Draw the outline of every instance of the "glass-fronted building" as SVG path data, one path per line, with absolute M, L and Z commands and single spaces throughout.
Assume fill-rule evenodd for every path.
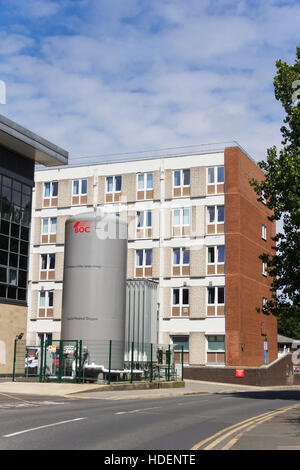
M 27 286 L 29 263 L 29 250 L 32 200 L 32 189 L 34 185 L 34 174 L 35 164 L 50 166 L 66 165 L 68 161 L 68 153 L 62 149 L 22 127 L 0 114 L 0 375 L 10 374 L 12 370 L 14 339 L 22 333 L 23 338 L 26 339 L 27 303 Z

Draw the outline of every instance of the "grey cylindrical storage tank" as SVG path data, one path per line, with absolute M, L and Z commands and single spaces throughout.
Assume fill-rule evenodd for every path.
M 115 215 L 92 212 L 75 215 L 66 221 L 65 232 L 64 271 L 61 340 L 82 340 L 83 346 L 87 346 L 90 355 L 89 362 L 108 367 L 108 352 L 109 340 L 112 340 L 112 360 L 111 367 L 115 369 L 123 368 L 124 358 L 124 341 L 126 298 L 127 227 L 127 223 Z

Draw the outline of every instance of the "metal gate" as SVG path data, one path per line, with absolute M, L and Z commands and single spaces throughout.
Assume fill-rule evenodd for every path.
M 46 341 L 41 349 L 42 356 L 41 360 L 40 381 L 71 382 L 76 382 L 80 381 L 81 373 L 81 360 L 82 342 L 78 340 L 57 340 L 55 341 Z

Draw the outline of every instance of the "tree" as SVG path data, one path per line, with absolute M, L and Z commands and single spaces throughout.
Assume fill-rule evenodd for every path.
M 268 208 L 272 210 L 274 214 L 269 220 L 281 221 L 282 228 L 273 239 L 275 243 L 276 251 L 273 256 L 263 253 L 260 257 L 267 265 L 267 271 L 272 280 L 272 298 L 264 306 L 263 313 L 276 315 L 278 319 L 278 328 L 280 333 L 289 336 L 300 337 L 300 201 L 300 45 L 298 45 L 295 63 L 291 66 L 280 60 L 276 61 L 277 72 L 274 78 L 275 98 L 281 102 L 286 114 L 284 124 L 281 128 L 283 147 L 278 151 L 275 145 L 267 150 L 267 159 L 258 163 L 259 167 L 263 170 L 265 178 L 261 183 L 253 179 L 249 182 L 254 188 L 260 202 L 265 202 Z

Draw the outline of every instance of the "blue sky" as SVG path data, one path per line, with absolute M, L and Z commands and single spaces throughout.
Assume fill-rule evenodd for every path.
M 275 99 L 272 84 L 275 71 L 275 62 L 279 58 L 293 64 L 299 39 L 300 1 L 260 0 L 61 0 L 0 0 L 0 79 L 7 83 L 7 103 L 0 106 L 1 113 L 68 150 L 71 162 L 76 157 L 156 149 L 236 140 L 257 160 L 264 158 L 268 147 L 281 144 L 280 128 L 283 117 L 281 106 Z

